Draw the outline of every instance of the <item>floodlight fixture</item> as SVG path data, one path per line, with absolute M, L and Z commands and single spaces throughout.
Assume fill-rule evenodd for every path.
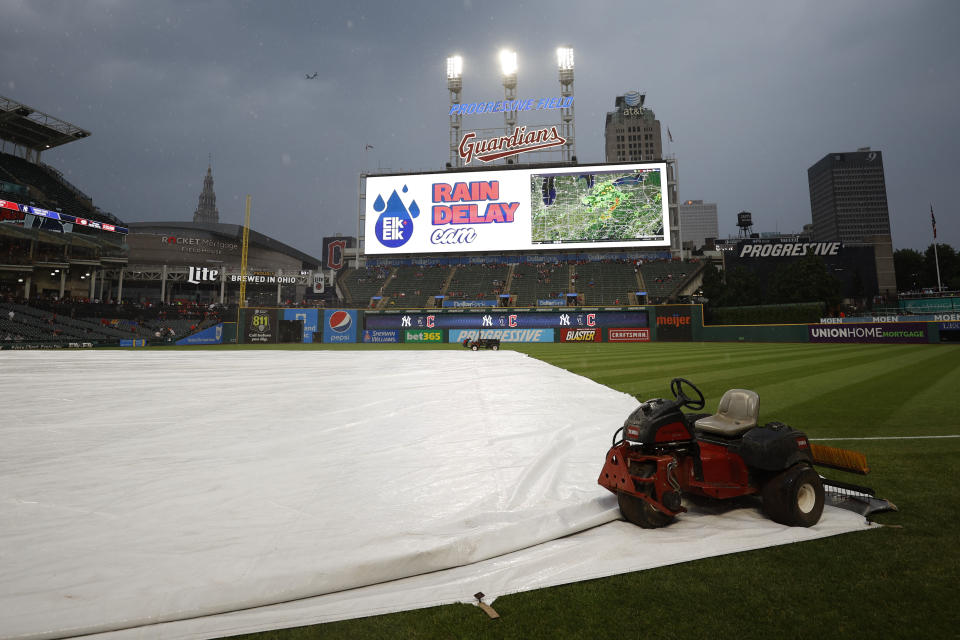
M 563 71 L 566 70 L 573 70 L 574 66 L 574 51 L 572 47 L 566 46 L 557 47 L 557 61 L 559 70 Z
M 499 57 L 502 74 L 505 77 L 516 75 L 518 68 L 517 55 L 516 51 L 506 49 L 500 50 Z
M 450 80 L 462 78 L 463 62 L 462 56 L 455 55 L 447 58 L 447 79 Z

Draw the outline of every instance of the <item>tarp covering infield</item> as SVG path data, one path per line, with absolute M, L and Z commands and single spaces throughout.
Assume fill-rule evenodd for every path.
M 752 507 L 718 514 L 696 509 L 665 530 L 647 531 L 619 522 L 615 499 L 595 483 L 611 434 L 637 402 L 632 397 L 514 352 L 407 351 L 397 352 L 91 352 L 80 353 L 18 352 L 0 358 L 0 384 L 9 391 L 0 414 L 0 638 L 53 638 L 95 633 L 111 638 L 207 638 L 461 601 L 481 590 L 491 596 L 697 558 L 869 528 L 863 517 L 831 508 L 811 530 L 790 529 L 768 522 Z

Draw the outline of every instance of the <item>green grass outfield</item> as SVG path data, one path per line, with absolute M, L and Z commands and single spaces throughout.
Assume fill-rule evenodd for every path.
M 502 597 L 493 603 L 502 619 L 490 621 L 476 606 L 454 605 L 247 636 L 252 639 L 298 640 L 302 638 L 612 638 L 956 638 L 960 632 L 960 608 L 955 601 L 960 568 L 958 525 L 960 487 L 960 438 L 914 438 L 960 435 L 960 347 L 933 345 L 871 345 L 650 343 L 625 345 L 588 344 L 504 345 L 619 390 L 646 398 L 667 396 L 671 377 L 686 377 L 702 388 L 711 411 L 727 387 L 751 388 L 761 395 L 761 421 L 779 420 L 807 432 L 811 438 L 886 438 L 828 443 L 865 452 L 873 471 L 868 478 L 832 473 L 869 486 L 898 505 L 900 512 L 874 515 L 873 520 L 890 527 L 726 556 Z M 301 349 L 357 349 L 439 348 L 462 349 L 457 345 L 403 345 L 297 346 Z M 598 473 L 604 452 L 597 451 Z

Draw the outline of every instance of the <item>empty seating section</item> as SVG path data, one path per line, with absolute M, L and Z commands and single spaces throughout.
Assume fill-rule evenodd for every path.
M 570 270 L 569 263 L 554 263 L 534 264 L 524 263 L 515 266 L 509 292 L 514 298 L 514 303 L 518 306 L 536 306 L 539 299 L 555 298 L 565 296 L 569 289 L 568 275 Z
M 640 265 L 648 297 L 648 302 L 655 304 L 663 302 L 675 295 L 677 291 L 699 267 L 700 265 L 677 261 L 654 261 L 644 263 Z
M 176 340 L 221 322 L 223 317 L 233 317 L 230 311 L 208 309 L 202 306 L 192 307 L 173 306 L 148 308 L 101 304 L 37 302 L 38 306 L 31 306 L 9 301 L 0 302 L 0 341 L 54 341 L 75 340 L 116 344 L 122 339 Z
M 57 209 L 64 213 L 87 218 L 105 219 L 93 209 L 92 204 L 68 186 L 57 176 L 55 172 L 47 168 L 9 154 L 0 153 L 0 166 L 4 171 L 4 175 L 16 180 L 19 184 L 32 187 L 43 194 L 43 201 L 40 205 L 52 209 Z
M 446 294 L 447 298 L 453 299 L 476 300 L 497 300 L 500 294 L 504 292 L 508 275 L 510 271 L 510 265 L 502 264 L 492 264 L 488 265 L 463 265 L 456 267 Z
M 604 261 L 606 262 L 588 262 L 575 265 L 573 279 L 582 304 L 589 305 L 603 304 L 608 305 L 624 305 L 629 304 L 630 294 L 636 292 L 638 286 L 634 264 L 630 262 Z
M 432 307 L 435 295 L 440 295 L 450 273 L 450 267 L 436 265 L 430 266 L 414 266 L 397 266 L 394 275 L 386 287 L 383 294 L 389 296 L 392 304 L 413 308 Z
M 354 268 L 344 269 L 338 280 L 341 286 L 341 291 L 348 306 L 361 308 L 370 306 L 371 297 L 382 295 L 382 289 L 393 270 L 389 267 L 364 267 Z
M 134 323 L 121 324 L 95 319 L 74 318 L 14 303 L 0 303 L 0 316 L 3 320 L 0 338 L 5 340 L 8 334 L 13 338 L 19 335 L 28 340 L 54 340 L 58 339 L 105 340 L 115 341 L 121 339 L 153 337 L 153 331 L 149 332 L 143 327 Z M 14 311 L 13 321 L 9 317 L 9 311 Z

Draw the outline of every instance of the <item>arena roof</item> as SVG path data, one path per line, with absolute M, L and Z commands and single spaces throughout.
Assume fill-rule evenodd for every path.
M 132 223 L 128 225 L 131 233 L 173 233 L 177 231 L 206 231 L 232 240 L 242 245 L 243 229 L 242 225 L 218 223 L 182 222 L 173 221 L 171 222 L 146 222 Z M 298 250 L 270 237 L 250 229 L 249 236 L 250 245 L 279 252 L 306 263 L 318 266 L 322 263 L 320 259 Z
M 62 145 L 89 136 L 90 132 L 45 113 L 6 97 L 0 96 L 0 138 L 16 145 L 39 151 Z

